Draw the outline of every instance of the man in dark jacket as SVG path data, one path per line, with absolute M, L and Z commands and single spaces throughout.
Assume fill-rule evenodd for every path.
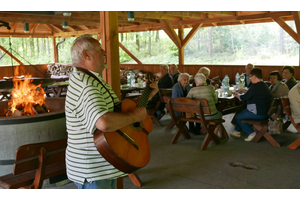
M 169 66 L 165 64 L 164 64 L 160 66 L 161 77 L 158 83 L 158 87 L 159 89 L 164 88 L 172 88 L 174 84 L 173 79 L 169 73 Z
M 170 67 L 169 72 L 170 70 L 170 75 L 171 75 L 173 79 L 174 85 L 178 82 L 178 78 L 180 73 L 178 69 L 178 66 L 176 64 L 172 64 Z

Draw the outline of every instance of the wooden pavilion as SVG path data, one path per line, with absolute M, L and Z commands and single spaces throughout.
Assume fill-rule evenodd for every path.
M 157 72 L 159 68 L 159 64 L 144 64 L 119 42 L 118 33 L 162 30 L 166 33 L 178 48 L 179 54 L 178 62 L 180 71 L 195 74 L 202 65 L 185 65 L 184 60 L 184 48 L 197 31 L 202 27 L 219 26 L 273 22 L 278 23 L 296 42 L 300 44 L 300 11 L 134 11 L 134 21 L 128 21 L 128 11 L 79 11 L 71 12 L 71 16 L 67 16 L 64 12 L 43 11 L 39 12 L 31 11 L 0 11 L 0 37 L 30 37 L 45 38 L 49 37 L 53 39 L 53 47 L 56 47 L 55 38 L 60 38 L 75 37 L 86 34 L 98 35 L 98 40 L 101 40 L 102 45 L 108 54 L 107 58 L 108 68 L 103 74 L 104 79 L 109 83 L 118 95 L 120 92 L 120 79 L 119 46 L 138 63 L 136 64 L 121 64 L 121 68 L 139 69 L 143 71 Z M 233 78 L 236 71 L 244 71 L 244 65 L 205 65 L 211 69 L 211 77 L 218 76 L 222 77 L 226 74 Z M 12 75 L 12 66 L 0 67 L 1 78 Z M 282 66 L 260 66 L 263 70 L 265 79 L 271 70 L 281 70 Z M 29 73 L 35 76 L 41 76 L 34 67 L 25 66 Z M 294 21 L 296 26 L 297 32 L 287 25 L 285 21 Z M 58 62 L 57 48 L 53 48 L 54 54 L 53 62 Z M 35 66 L 46 73 L 47 64 Z M 28 33 L 24 33 L 24 27 L 23 23 L 28 23 L 29 27 Z M 299 80 L 300 78 L 298 65 L 296 68 L 295 78 Z M 185 28 L 191 28 L 190 32 L 184 37 L 183 32 Z M 68 28 L 62 28 L 62 21 L 68 21 Z M 12 55 L 11 55 L 20 65 L 24 64 Z M 5 48 L 0 46 L 1 50 L 9 54 Z

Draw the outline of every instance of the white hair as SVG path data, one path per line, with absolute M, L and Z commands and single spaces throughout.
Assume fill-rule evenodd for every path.
M 178 77 L 178 82 L 182 80 L 183 78 L 183 76 L 187 76 L 188 78 L 188 82 L 190 79 L 190 75 L 187 73 L 180 73 Z
M 72 64 L 75 66 L 79 64 L 80 64 L 82 58 L 82 54 L 83 50 L 87 50 L 92 52 L 93 54 L 94 52 L 94 44 L 92 41 L 92 40 L 96 40 L 90 35 L 86 34 L 75 39 L 72 46 L 71 50 Z
M 198 83 L 205 83 L 206 81 L 206 76 L 202 73 L 197 73 L 194 78 L 194 80 Z
M 209 76 L 210 74 L 210 69 L 206 67 L 201 67 L 198 71 L 197 73 L 202 73 L 206 71 L 208 74 Z
M 169 66 L 167 64 L 164 64 L 160 65 L 160 68 L 163 67 L 167 70 L 169 70 Z

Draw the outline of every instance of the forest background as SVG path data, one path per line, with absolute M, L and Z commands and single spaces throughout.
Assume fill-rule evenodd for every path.
M 292 38 L 276 23 L 268 23 L 211 27 L 200 28 L 187 45 L 184 48 L 185 64 L 232 64 L 241 65 L 249 63 L 264 65 L 293 65 L 299 66 L 299 44 Z M 166 34 L 162 31 L 149 31 L 145 32 L 119 33 L 119 41 L 144 64 L 168 64 L 173 63 L 178 64 L 178 48 Z M 0 40 L 0 45 L 4 47 L 25 64 L 42 64 L 53 63 L 52 38 L 8 38 L 2 37 Z M 71 56 L 70 52 L 71 46 L 75 38 L 66 38 L 65 42 L 59 45 L 59 63 L 71 63 Z M 0 51 L 0 66 L 17 65 L 8 55 L 4 55 L 4 52 Z M 137 63 L 120 48 L 119 47 L 120 59 L 120 63 Z M 292 29 L 296 31 L 294 21 L 288 21 L 287 23 Z M 191 29 L 184 29 L 184 35 L 187 35 Z M 57 44 L 63 39 L 56 39 Z

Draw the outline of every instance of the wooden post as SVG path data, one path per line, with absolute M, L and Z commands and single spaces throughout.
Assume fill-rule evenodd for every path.
M 52 37 L 53 52 L 53 62 L 56 63 L 58 62 L 58 54 L 56 46 L 56 42 L 55 37 Z
M 179 55 L 179 66 L 180 70 L 183 70 L 184 60 L 184 46 L 182 45 L 178 47 Z M 182 44 L 184 37 L 184 30 L 182 25 L 180 24 L 178 27 L 178 35 L 181 42 L 180 43 Z
M 118 28 L 118 12 L 116 11 L 100 11 L 100 15 L 101 37 L 102 48 L 106 51 L 107 55 L 107 69 L 103 71 L 102 75 L 104 80 L 110 85 L 120 100 L 121 95 L 120 86 L 120 74 L 119 51 Z

